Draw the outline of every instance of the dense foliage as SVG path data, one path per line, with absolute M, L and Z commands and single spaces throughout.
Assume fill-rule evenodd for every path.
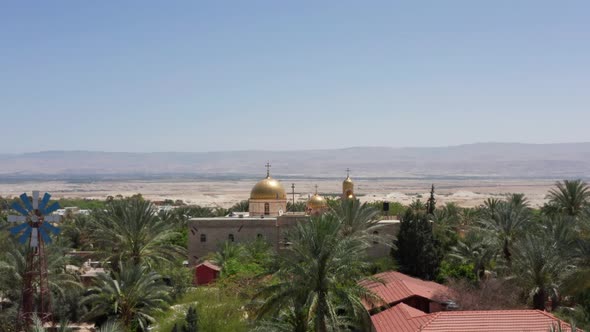
M 433 227 L 428 215 L 424 210 L 411 208 L 405 213 L 400 222 L 400 229 L 395 243 L 397 248 L 392 251 L 397 261 L 400 265 L 400 270 L 407 274 L 428 280 L 434 280 L 437 276 L 442 258 L 441 247 L 439 242 L 434 238 Z
M 152 328 L 156 332 L 189 331 L 313 331 L 368 330 L 367 317 L 361 301 L 380 301 L 357 282 L 377 272 L 393 269 L 446 284 L 457 291 L 456 303 L 464 310 L 531 308 L 551 311 L 565 320 L 574 320 L 579 328 L 590 329 L 590 187 L 581 180 L 558 182 L 548 194 L 546 205 L 534 208 L 522 194 L 510 194 L 501 199 L 487 199 L 480 207 L 464 208 L 452 203 L 441 204 L 432 187 L 430 198 L 424 203 L 417 201 L 407 206 L 390 202 L 388 211 L 383 211 L 383 202 L 361 203 L 357 200 L 327 199 L 331 211 L 294 228 L 288 237 L 290 245 L 277 254 L 263 239 L 247 243 L 225 243 L 207 258 L 222 267 L 221 276 L 212 286 L 192 288 L 192 271 L 182 266 L 186 256 L 188 218 L 222 216 L 247 209 L 247 202 L 243 201 L 228 209 L 191 206 L 175 201 L 164 202 L 176 207 L 172 210 L 159 211 L 157 206 L 138 195 L 129 198 L 112 197 L 105 201 L 61 200 L 61 204 L 93 210 L 89 215 L 67 214 L 61 226 L 62 232 L 49 247 L 49 280 L 56 320 L 76 322 L 87 321 L 98 324 L 101 331 L 145 331 Z M 6 332 L 11 332 L 20 299 L 26 249 L 8 235 L 6 217 L 11 199 L 0 199 L 0 325 Z M 399 216 L 401 220 L 397 239 L 383 237 L 376 221 L 385 216 Z M 370 261 L 365 252 L 376 242 L 386 243 L 392 246 L 392 256 Z M 88 259 L 105 268 L 107 273 L 98 274 L 91 282 L 82 282 L 80 267 L 88 268 Z M 290 210 L 300 210 L 304 207 L 297 202 Z

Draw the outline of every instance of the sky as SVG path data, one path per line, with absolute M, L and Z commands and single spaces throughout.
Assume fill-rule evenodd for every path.
M 533 0 L 455 1 L 120 1 L 0 1 L 0 154 L 58 150 L 123 151 L 132 152 L 320 149 L 359 146 L 443 146 L 484 142 L 553 143 L 590 141 L 590 1 L 554 1 Z

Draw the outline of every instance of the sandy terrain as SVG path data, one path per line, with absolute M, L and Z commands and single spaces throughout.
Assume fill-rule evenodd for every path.
M 228 181 L 105 181 L 87 183 L 47 182 L 0 183 L 0 196 L 15 196 L 35 189 L 52 193 L 53 197 L 72 197 L 104 199 L 109 195 L 114 196 L 120 194 L 126 196 L 138 193 L 151 200 L 180 199 L 190 204 L 213 206 L 228 207 L 239 201 L 247 199 L 251 188 L 255 183 L 250 180 Z M 556 182 L 551 180 L 454 180 L 442 181 L 435 181 L 437 199 L 440 204 L 447 202 L 455 202 L 462 206 L 470 207 L 478 205 L 489 196 L 501 198 L 507 193 L 524 193 L 535 207 L 543 204 L 548 190 Z M 384 200 L 406 204 L 421 196 L 423 200 L 427 198 L 431 182 L 423 180 L 371 180 L 357 179 L 355 183 L 355 192 L 362 201 Z M 314 191 L 313 186 L 318 184 L 320 194 L 338 194 L 341 190 L 341 180 L 317 180 L 296 179 L 281 181 L 291 200 L 291 183 L 295 184 L 295 200 L 305 200 Z

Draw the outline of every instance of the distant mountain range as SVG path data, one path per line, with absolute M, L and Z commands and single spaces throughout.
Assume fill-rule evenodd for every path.
M 348 166 L 355 177 L 435 178 L 439 177 L 482 178 L 590 178 L 590 143 L 540 144 L 496 143 L 480 143 L 474 144 L 446 147 L 414 148 L 358 147 L 342 149 L 286 151 L 253 151 L 193 153 L 129 153 L 74 151 L 58 151 L 18 154 L 0 154 L 0 180 L 47 179 L 101 179 L 177 177 L 230 178 L 259 177 L 265 174 L 264 164 L 268 161 L 272 163 L 271 173 L 285 177 L 342 177 Z

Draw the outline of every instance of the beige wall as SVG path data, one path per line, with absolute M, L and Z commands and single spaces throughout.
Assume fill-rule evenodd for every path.
M 286 232 L 298 222 L 307 218 L 302 215 L 287 215 L 276 218 L 272 217 L 258 218 L 251 218 L 247 217 L 243 218 L 233 217 L 207 218 L 194 218 L 189 221 L 188 245 L 189 263 L 192 266 L 204 258 L 207 254 L 216 252 L 224 242 L 229 240 L 230 233 L 233 237 L 235 243 L 242 243 L 254 241 L 260 236 L 272 245 L 275 250 L 280 250 Z M 206 236 L 206 242 L 201 242 L 201 234 Z
M 241 218 L 237 217 L 203 218 L 194 218 L 189 221 L 188 247 L 189 263 L 192 266 L 196 265 L 198 260 L 203 260 L 206 255 L 218 251 L 220 247 L 224 242 L 229 240 L 229 234 L 233 235 L 235 243 L 241 243 L 250 242 L 256 240 L 259 234 L 278 251 L 284 248 L 286 233 L 295 225 L 299 222 L 308 220 L 309 217 L 301 214 L 284 214 L 283 216 L 277 217 L 254 218 L 250 217 Z M 383 227 L 379 229 L 379 235 L 391 237 L 399 232 L 399 222 L 390 220 L 384 221 Z M 384 244 L 375 244 L 368 250 L 368 255 L 373 258 L 384 257 L 390 254 L 390 247 Z M 201 243 L 201 235 L 206 235 L 206 241 Z M 392 240 L 386 241 L 389 245 Z
M 265 203 L 269 203 L 269 216 L 279 216 L 279 211 L 286 212 L 286 208 L 287 202 L 286 200 L 259 200 L 249 199 L 249 212 L 250 216 L 255 217 L 263 215 L 265 211 L 264 207 Z
M 385 220 L 380 223 L 382 225 L 377 230 L 379 237 L 381 237 L 384 243 L 374 243 L 371 248 L 369 248 L 367 252 L 370 258 L 375 258 L 384 257 L 389 255 L 391 250 L 391 245 L 393 242 L 394 237 L 398 234 L 399 230 L 399 221 L 395 220 Z

